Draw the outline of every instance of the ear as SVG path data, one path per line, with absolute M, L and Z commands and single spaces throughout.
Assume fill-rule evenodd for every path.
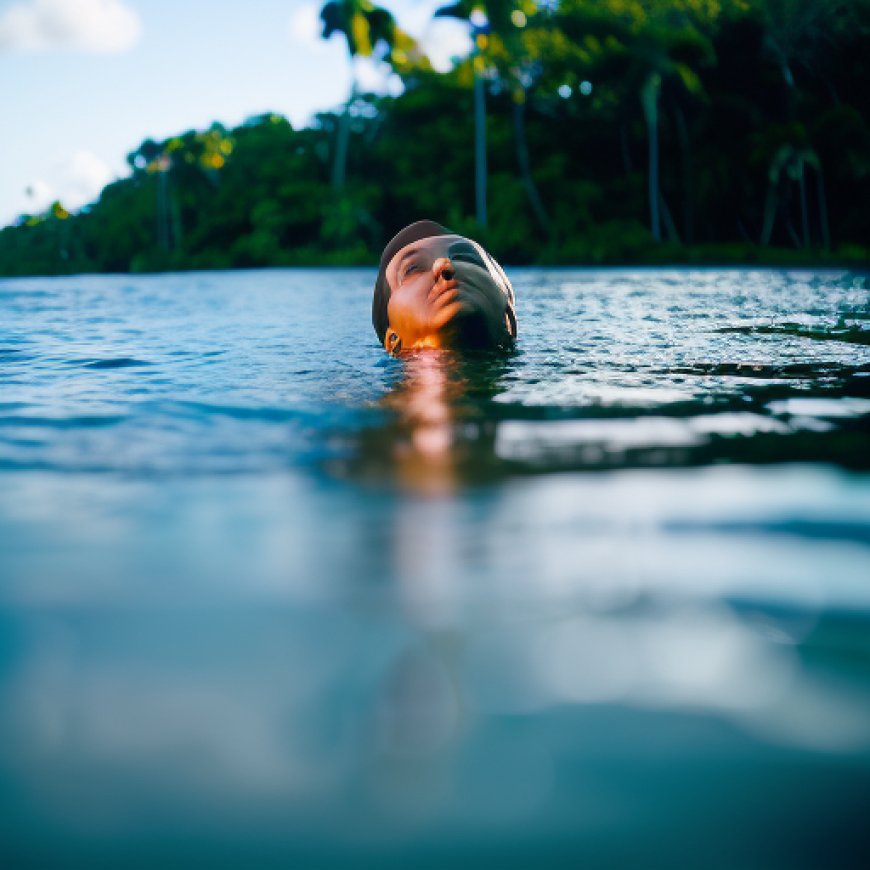
M 402 347 L 402 341 L 396 330 L 388 329 L 385 336 L 384 346 L 388 353 L 395 355 L 401 351 Z
M 507 305 L 505 312 L 505 320 L 508 332 L 513 340 L 517 338 L 517 322 L 513 306 Z

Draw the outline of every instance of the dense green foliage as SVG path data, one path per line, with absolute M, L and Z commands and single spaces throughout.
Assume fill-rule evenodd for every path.
M 816 261 L 866 259 L 870 213 L 870 0 L 552 0 L 489 0 L 489 27 L 478 38 L 479 68 L 487 77 L 488 226 L 475 224 L 472 88 L 472 59 L 440 75 L 405 42 L 384 38 L 384 54 L 403 78 L 406 90 L 399 98 L 354 94 L 341 112 L 320 114 L 308 129 L 296 130 L 281 116 L 260 116 L 231 131 L 218 125 L 161 142 L 145 141 L 129 157 L 131 175 L 106 187 L 97 202 L 72 216 L 58 202 L 44 215 L 26 216 L 0 233 L 0 275 L 373 262 L 391 233 L 412 220 L 429 217 L 482 240 L 507 262 Z M 336 149 L 340 145 L 342 168 L 336 185 Z M 470 14 L 472 4 L 456 4 L 457 14 Z

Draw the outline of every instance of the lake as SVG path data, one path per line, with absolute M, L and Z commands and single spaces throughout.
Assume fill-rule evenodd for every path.
M 0 855 L 4 866 L 483 866 L 867 866 L 870 741 L 870 299 L 866 275 L 847 271 L 529 269 L 509 270 L 517 293 L 520 338 L 514 355 L 492 357 L 430 352 L 393 360 L 380 349 L 369 321 L 374 269 L 324 269 L 0 280 Z

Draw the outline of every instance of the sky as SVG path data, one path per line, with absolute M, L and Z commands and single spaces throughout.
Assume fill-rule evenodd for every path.
M 320 38 L 319 3 L 308 0 L 53 0 L 0 0 L 0 111 L 6 122 L 0 173 L 0 227 L 11 223 L 22 213 L 39 213 L 57 199 L 72 210 L 94 200 L 105 183 L 128 174 L 125 156 L 147 138 L 161 139 L 192 129 L 204 129 L 216 120 L 230 127 L 264 111 L 285 114 L 296 127 L 306 125 L 317 111 L 339 107 L 348 96 L 351 74 L 345 41 L 337 35 L 326 41 Z M 459 22 L 432 18 L 432 12 L 447 0 L 380 0 L 404 28 L 420 39 L 437 69 L 469 49 L 467 32 Z M 356 70 L 361 81 L 374 90 L 395 92 L 401 84 L 384 69 L 364 60 Z

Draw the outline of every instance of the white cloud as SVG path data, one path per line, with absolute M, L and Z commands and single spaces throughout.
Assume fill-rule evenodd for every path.
M 419 38 L 431 21 L 436 10 L 450 4 L 444 0 L 404 0 L 404 2 L 398 2 L 391 4 L 391 8 L 395 7 L 394 11 L 398 22 L 406 31 Z
M 121 0 L 24 0 L 5 9 L 0 15 L 0 51 L 16 51 L 33 52 L 66 49 L 100 53 L 114 53 L 126 51 L 136 44 L 141 34 L 141 24 L 138 14 Z
M 393 75 L 389 65 L 368 57 L 356 57 L 353 61 L 354 76 L 359 89 L 363 92 L 382 94 L 389 90 L 389 82 Z
M 446 72 L 452 68 L 457 58 L 462 58 L 468 55 L 473 47 L 467 25 L 455 19 L 439 18 L 431 21 L 421 36 L 421 43 L 434 68 L 440 72 Z
M 91 152 L 82 150 L 75 153 L 69 161 L 62 165 L 60 175 L 60 182 L 63 193 L 62 200 L 65 206 L 70 209 L 76 209 L 94 200 L 114 176 L 109 168 L 101 159 Z
M 445 72 L 452 68 L 457 58 L 463 58 L 470 53 L 472 46 L 468 25 L 462 21 L 452 18 L 433 18 L 436 9 L 449 5 L 445 0 L 406 0 L 396 4 L 396 17 L 400 25 L 418 40 L 433 66 L 438 72 Z
M 22 214 L 41 214 L 54 202 L 59 200 L 68 210 L 76 210 L 96 199 L 106 184 L 113 180 L 114 174 L 102 160 L 90 151 L 81 150 L 76 152 L 68 159 L 56 165 L 43 177 L 35 179 L 25 185 L 11 212 L 0 215 L 0 226 L 12 221 Z
M 35 179 L 27 185 L 19 207 L 16 211 L 16 215 L 22 213 L 42 213 L 58 198 L 54 187 L 43 179 Z
M 319 15 L 319 6 L 315 3 L 304 3 L 295 9 L 290 20 L 290 37 L 293 42 L 309 45 L 316 45 L 321 37 L 322 27 Z

